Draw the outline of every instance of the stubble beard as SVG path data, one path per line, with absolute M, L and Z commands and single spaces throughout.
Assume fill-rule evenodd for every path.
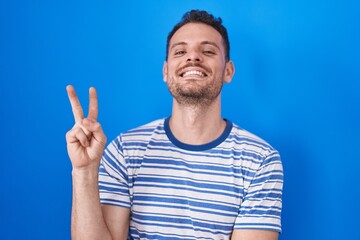
M 203 80 L 206 81 L 210 81 L 206 84 L 202 84 L 201 80 L 191 80 L 193 79 L 181 80 L 187 82 L 178 82 L 174 79 L 172 77 L 168 76 L 169 81 L 167 83 L 168 88 L 170 92 L 175 99 L 179 104 L 187 107 L 202 108 L 206 107 L 211 105 L 219 95 L 222 89 L 223 84 L 223 80 L 221 76 L 217 76 L 210 80 Z

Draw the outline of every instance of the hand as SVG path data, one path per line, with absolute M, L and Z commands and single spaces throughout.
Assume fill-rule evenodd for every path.
M 103 153 L 106 142 L 106 137 L 100 125 L 97 121 L 98 113 L 98 102 L 96 90 L 92 86 L 89 90 L 89 108 L 88 117 L 84 119 L 84 113 L 73 86 L 69 85 L 66 88 L 75 120 L 75 124 L 71 130 L 66 133 L 66 137 L 68 154 L 72 163 L 73 169 L 80 169 L 90 167 L 98 167 Z

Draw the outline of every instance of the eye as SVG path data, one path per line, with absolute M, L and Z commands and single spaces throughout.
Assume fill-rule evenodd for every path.
M 184 50 L 178 50 L 176 51 L 175 51 L 174 55 L 177 56 L 182 55 L 186 53 Z
M 214 55 L 215 55 L 215 52 L 211 50 L 204 50 L 203 53 L 204 54 L 209 56 Z

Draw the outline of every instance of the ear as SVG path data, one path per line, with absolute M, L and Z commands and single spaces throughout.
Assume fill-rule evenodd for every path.
M 232 79 L 235 72 L 235 70 L 234 63 L 231 61 L 229 61 L 226 63 L 225 70 L 224 82 L 229 83 L 230 83 Z
M 167 82 L 167 76 L 168 70 L 167 61 L 164 61 L 163 68 L 163 78 L 164 82 Z

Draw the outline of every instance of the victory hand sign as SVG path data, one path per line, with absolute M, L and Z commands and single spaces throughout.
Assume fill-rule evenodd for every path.
M 66 137 L 68 154 L 72 163 L 73 200 L 72 205 L 71 232 L 72 239 L 112 239 L 110 231 L 107 226 L 100 202 L 100 198 L 98 186 L 98 170 L 100 162 L 106 142 L 106 137 L 100 125 L 97 121 L 98 115 L 98 101 L 96 91 L 93 87 L 89 89 L 89 110 L 88 115 L 85 119 L 82 107 L 72 85 L 66 87 L 75 120 L 75 123 L 72 129 L 66 133 Z
M 87 118 L 85 118 L 82 107 L 73 86 L 70 85 L 66 88 L 72 108 L 73 116 L 74 114 L 75 123 L 72 129 L 66 133 L 66 137 L 68 154 L 72 163 L 73 169 L 94 168 L 92 167 L 98 168 L 106 142 L 106 137 L 101 126 L 97 121 L 98 115 L 98 102 L 96 90 L 92 86 L 89 90 L 89 110 Z

